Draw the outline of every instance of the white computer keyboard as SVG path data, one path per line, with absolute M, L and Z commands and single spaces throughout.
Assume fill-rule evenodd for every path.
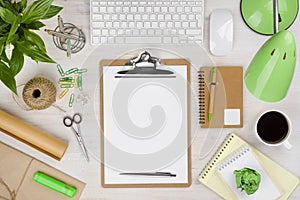
M 178 44 L 197 43 L 201 44 L 203 40 L 204 12 L 204 0 L 129 0 L 125 1 L 115 0 L 90 0 L 90 23 L 91 43 L 95 45 L 104 44 Z

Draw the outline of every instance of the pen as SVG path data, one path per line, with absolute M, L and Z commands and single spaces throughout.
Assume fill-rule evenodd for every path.
M 140 176 L 156 176 L 171 177 L 176 177 L 176 174 L 173 174 L 169 172 L 133 172 L 131 173 L 121 173 L 118 175 L 125 175 Z
M 63 20 L 61 16 L 59 14 L 58 16 L 58 22 L 59 28 L 59 32 L 63 34 L 64 32 L 64 28 L 65 30 Z M 60 39 L 62 43 L 64 43 L 66 39 L 65 37 L 61 37 Z
M 214 67 L 211 69 L 210 78 L 210 95 L 208 111 L 208 119 L 210 122 L 213 116 L 213 111 L 214 101 L 215 91 L 217 75 L 217 69 L 218 68 Z
M 75 35 L 64 33 L 57 32 L 52 30 L 46 29 L 45 30 L 46 32 L 51 35 L 66 39 L 70 39 L 78 41 L 82 39 L 81 38 Z

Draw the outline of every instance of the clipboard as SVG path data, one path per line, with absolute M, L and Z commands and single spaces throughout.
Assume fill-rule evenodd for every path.
M 105 188 L 124 188 L 175 187 L 190 187 L 192 178 L 191 173 L 190 121 L 190 91 L 189 87 L 190 81 L 190 64 L 188 60 L 182 59 L 166 59 L 162 60 L 153 57 L 147 52 L 142 52 L 140 55 L 129 60 L 102 60 L 100 63 L 100 117 L 101 139 L 101 185 Z M 186 107 L 184 115 L 183 124 L 186 122 L 185 128 L 183 128 L 184 132 L 180 130 L 178 134 L 173 141 L 177 141 L 183 137 L 186 139 L 182 142 L 186 147 L 177 158 L 170 163 L 163 163 L 164 165 L 157 171 L 164 171 L 164 168 L 172 169 L 179 168 L 176 174 L 178 179 L 167 178 L 163 177 L 153 177 L 143 176 L 136 178 L 136 176 L 120 176 L 121 172 L 128 172 L 118 168 L 113 165 L 109 158 L 113 157 L 110 153 L 106 152 L 111 141 L 108 142 L 107 134 L 114 134 L 113 131 L 108 131 L 109 123 L 105 118 L 108 112 L 105 107 L 107 102 L 105 95 L 107 94 L 106 87 L 108 87 L 106 74 L 110 70 L 117 69 L 119 73 L 115 73 L 114 78 L 117 79 L 126 81 L 130 79 L 136 81 L 145 80 L 150 78 L 152 82 L 163 80 L 172 83 L 177 77 L 174 76 L 177 75 L 176 70 L 180 68 L 186 76 L 185 85 L 185 103 Z M 151 153 L 147 154 L 145 153 L 132 157 L 144 160 L 148 158 L 153 159 Z M 148 137 L 147 135 L 143 135 L 144 138 L 138 138 L 138 141 L 147 141 L 147 137 L 151 139 L 160 136 L 154 135 Z M 123 156 L 119 156 L 120 162 L 135 162 L 135 160 L 127 160 Z M 113 171 L 112 174 L 117 172 L 121 179 L 114 180 L 116 174 L 110 176 L 111 171 Z M 132 77 L 136 71 L 141 72 L 137 77 Z M 174 145 L 172 141 L 165 149 Z M 157 65 L 161 65 L 162 62 L 165 65 L 161 67 L 157 67 Z M 133 171 L 136 172 L 146 172 L 144 170 Z M 182 173 L 185 178 L 179 179 Z M 156 70 L 162 72 L 162 74 L 153 71 Z M 153 171 L 149 166 L 148 172 Z M 139 167 L 143 167 L 143 165 L 139 163 Z M 139 63 L 144 66 L 140 68 Z M 127 76 L 124 78 L 118 76 Z M 130 166 L 125 169 L 131 169 Z M 127 136 L 132 139 L 131 135 Z M 151 76 L 155 76 L 157 78 L 150 77 Z M 163 152 L 161 155 L 165 155 Z

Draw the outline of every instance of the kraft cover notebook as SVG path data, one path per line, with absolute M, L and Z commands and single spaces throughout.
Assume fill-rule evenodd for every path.
M 211 75 L 213 67 L 201 67 L 199 73 L 199 80 L 200 84 L 199 89 L 200 93 L 199 96 L 199 100 L 200 124 L 202 128 L 239 128 L 243 127 L 243 68 L 239 66 L 223 66 L 221 67 L 216 67 L 216 73 L 215 82 L 212 81 Z M 212 101 L 213 103 L 212 116 L 211 120 L 208 119 L 211 94 L 210 92 L 212 87 L 210 86 L 215 86 L 213 94 L 214 97 Z
M 52 200 L 56 199 L 63 200 L 70 200 L 70 198 L 62 194 L 52 190 L 46 187 L 35 182 L 33 179 L 34 174 L 38 171 L 42 172 L 63 182 L 76 188 L 78 190 L 72 200 L 78 200 L 86 184 L 62 172 L 23 153 L 1 142 L 0 143 L 0 199 L 25 200 Z M 13 193 L 15 194 L 15 198 L 11 198 Z
M 124 66 L 128 60 L 103 60 L 100 64 L 100 109 L 101 141 L 101 182 L 103 187 L 188 187 L 191 183 L 191 163 L 190 140 L 190 94 L 189 90 L 190 72 L 190 64 L 187 60 L 181 59 L 168 59 L 163 61 L 164 65 L 156 67 L 159 72 L 167 70 L 173 72 L 171 75 L 165 74 L 146 74 L 137 73 L 133 74 L 135 68 L 132 66 Z M 156 173 L 159 172 L 169 172 L 177 176 L 162 176 L 128 175 L 128 173 Z M 122 75 L 123 71 L 130 71 L 130 74 Z
M 253 153 L 260 164 L 269 176 L 273 182 L 282 194 L 278 199 L 283 200 L 287 199 L 297 186 L 299 182 L 298 178 L 263 154 L 255 148 L 250 145 L 245 141 L 235 134 L 231 132 L 220 146 L 217 151 L 200 174 L 198 180 L 212 190 L 225 199 L 237 199 L 236 195 L 232 192 L 230 188 L 223 179 L 217 171 L 217 166 L 226 158 L 231 155 L 243 146 L 247 145 Z

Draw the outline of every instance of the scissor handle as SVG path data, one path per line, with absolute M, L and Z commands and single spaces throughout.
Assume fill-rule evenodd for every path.
M 82 119 L 82 117 L 79 113 L 75 113 L 73 116 L 73 122 L 77 124 L 81 123 Z
M 64 117 L 63 122 L 65 126 L 70 127 L 74 124 L 73 123 L 79 124 L 80 122 L 81 124 L 82 119 L 81 115 L 79 113 L 75 113 L 73 116 L 73 117 L 68 116 Z

